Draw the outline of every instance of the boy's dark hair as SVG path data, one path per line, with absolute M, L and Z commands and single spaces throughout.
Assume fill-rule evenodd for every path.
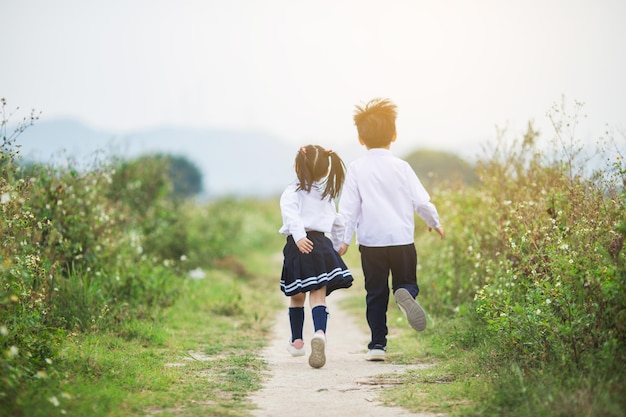
M 328 175 L 324 183 L 324 189 L 322 195 L 322 199 L 327 197 L 334 198 L 339 194 L 345 178 L 345 166 L 342 160 L 334 151 L 325 149 L 318 145 L 308 145 L 299 149 L 295 159 L 295 168 L 299 183 L 297 190 L 304 190 L 310 193 L 312 182 L 321 180 Z
M 376 148 L 385 147 L 390 144 L 396 132 L 396 127 L 395 122 L 397 115 L 397 106 L 388 99 L 376 98 L 370 101 L 363 107 L 357 105 L 354 115 L 354 121 L 357 128 L 358 134 L 363 143 L 369 148 Z

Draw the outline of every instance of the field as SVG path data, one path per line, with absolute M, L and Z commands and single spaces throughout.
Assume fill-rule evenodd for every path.
M 247 394 L 259 388 L 263 366 L 255 347 L 267 341 L 270 319 L 281 303 L 273 257 L 280 254 L 278 201 L 227 199 L 202 203 L 176 197 L 163 158 L 144 158 L 134 161 L 115 160 L 95 163 L 88 169 L 22 165 L 15 135 L 3 131 L 0 189 L 2 241 L 0 259 L 0 414 L 19 416 L 104 415 L 108 416 L 185 415 L 246 416 L 250 410 Z M 519 139 L 500 138 L 476 165 L 477 182 L 470 186 L 442 181 L 429 190 L 444 222 L 447 238 L 437 245 L 418 219 L 416 237 L 420 266 L 421 303 L 428 309 L 430 326 L 422 335 L 406 332 L 393 339 L 390 361 L 405 362 L 429 356 L 439 364 L 433 369 L 405 374 L 404 383 L 385 393 L 385 401 L 415 411 L 428 410 L 463 416 L 623 416 L 626 412 L 626 257 L 623 247 L 626 230 L 626 165 L 614 141 L 598 148 L 603 164 L 593 169 L 567 128 L 572 121 L 556 120 L 557 141 L 548 147 L 531 127 Z M 360 318 L 364 299 L 356 294 L 345 305 Z M 358 263 L 353 250 L 349 262 Z

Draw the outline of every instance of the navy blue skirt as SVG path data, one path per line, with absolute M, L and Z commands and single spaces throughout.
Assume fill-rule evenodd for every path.
M 326 287 L 326 295 L 337 289 L 350 287 L 353 281 L 353 277 L 339 254 L 334 250 L 331 240 L 321 232 L 314 232 L 308 231 L 307 236 L 313 243 L 313 251 L 308 254 L 302 254 L 295 243 L 292 236 L 287 236 L 287 241 L 283 250 L 284 260 L 280 283 L 281 290 L 287 297 L 300 293 L 304 293 Z

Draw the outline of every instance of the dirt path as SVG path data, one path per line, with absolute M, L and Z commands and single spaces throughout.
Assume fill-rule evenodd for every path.
M 377 401 L 379 392 L 394 383 L 393 376 L 411 369 L 425 368 L 430 365 L 398 365 L 381 362 L 369 362 L 364 359 L 369 337 L 348 314 L 338 308 L 337 303 L 341 296 L 341 290 L 328 297 L 329 316 L 327 333 L 326 364 L 323 368 L 313 369 L 308 364 L 308 356 L 310 349 L 308 342 L 313 332 L 310 314 L 310 310 L 306 307 L 305 329 L 304 333 L 307 344 L 307 356 L 294 358 L 287 352 L 285 347 L 290 335 L 287 307 L 277 315 L 271 343 L 262 353 L 263 358 L 268 362 L 269 370 L 264 387 L 252 395 L 251 399 L 259 408 L 252 413 L 258 417 L 280 417 L 284 416 L 315 417 L 375 416 L 380 417 L 431 417 L 435 414 L 413 414 L 401 408 L 386 407 Z

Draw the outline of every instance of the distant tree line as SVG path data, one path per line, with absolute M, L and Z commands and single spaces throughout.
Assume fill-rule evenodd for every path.
M 412 167 L 417 174 L 424 186 L 429 189 L 436 185 L 444 182 L 453 183 L 458 183 L 466 185 L 475 185 L 476 179 L 473 166 L 468 162 L 456 155 L 448 152 L 431 150 L 417 150 L 404 158 Z

